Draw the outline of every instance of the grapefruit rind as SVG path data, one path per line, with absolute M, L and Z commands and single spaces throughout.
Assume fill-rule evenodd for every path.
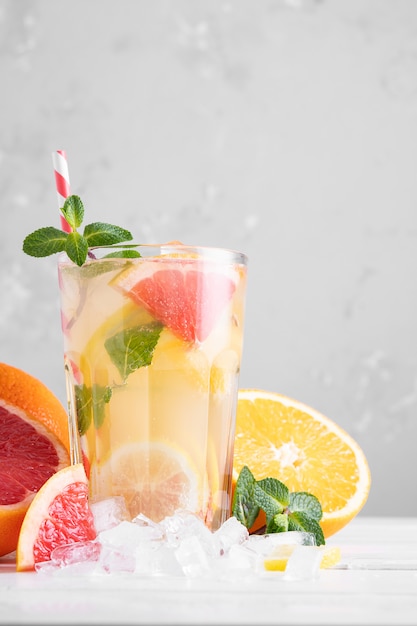
M 42 424 L 58 438 L 69 451 L 68 418 L 64 406 L 51 390 L 40 380 L 28 373 L 20 369 L 4 363 L 0 363 L 0 392 L 1 400 L 11 406 L 16 407 Z
M 5 402 L 0 397 L 0 408 L 4 408 L 12 416 L 14 415 L 23 420 L 31 426 L 42 436 L 46 437 L 54 446 L 58 459 L 57 469 L 61 469 L 69 464 L 69 460 L 68 447 L 66 447 L 60 438 L 46 425 L 31 416 L 17 406 L 13 406 Z M 19 450 L 13 451 L 13 458 L 16 459 L 20 454 Z
M 17 545 L 20 529 L 26 513 L 27 509 L 45 480 L 36 479 L 36 463 L 26 456 L 20 453 L 20 449 L 12 449 L 13 457 L 10 461 L 5 453 L 0 460 L 0 478 L 2 474 L 2 468 L 4 463 L 4 474 L 2 482 L 2 489 L 6 491 L 5 497 L 0 499 L 10 501 L 0 505 L 0 557 L 15 550 Z M 48 439 L 54 447 L 57 457 L 57 463 L 53 466 L 39 466 L 40 476 L 44 476 L 49 470 L 51 475 L 69 465 L 69 454 L 59 439 L 41 423 L 30 418 L 15 407 L 11 407 L 0 401 L 0 405 L 13 415 L 29 424 L 42 436 Z M 22 494 L 22 499 L 16 502 L 16 492 L 13 503 L 11 499 L 11 492 L 7 488 L 8 483 L 10 487 L 14 484 Z M 18 469 L 15 470 L 17 474 L 15 478 L 13 471 L 16 464 L 25 470 L 25 479 L 19 478 Z M 27 451 L 26 447 L 22 451 Z
M 0 366 L 0 406 L 8 412 L 28 422 L 40 433 L 50 440 L 56 450 L 58 458 L 58 465 L 50 465 L 56 471 L 69 464 L 68 418 L 65 408 L 49 388 L 40 380 L 21 369 L 2 362 Z M 13 552 L 16 548 L 20 530 L 25 514 L 32 499 L 39 486 L 35 480 L 32 494 L 28 488 L 28 495 L 19 502 L 11 503 L 0 504 L 0 556 Z M 7 425 L 3 422 L 5 438 L 9 452 L 13 454 L 13 427 L 9 436 L 7 432 Z M 41 454 L 34 445 L 29 452 L 41 462 Z M 4 495 L 3 500 L 8 500 L 5 494 L 6 486 L 6 481 L 0 479 L 0 489 Z M 17 457 L 20 443 L 16 441 L 16 453 L 13 458 Z M 7 464 L 7 459 L 2 455 L 10 476 L 11 469 Z

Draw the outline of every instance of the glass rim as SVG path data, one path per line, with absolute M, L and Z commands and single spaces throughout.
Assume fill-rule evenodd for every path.
M 170 254 L 176 253 L 193 254 L 198 256 L 194 260 L 203 260 L 208 259 L 241 264 L 246 266 L 248 263 L 248 256 L 244 253 L 234 249 L 230 248 L 211 246 L 206 246 L 183 244 L 179 242 L 154 243 L 128 243 L 112 244 L 100 246 L 92 246 L 88 249 L 93 253 L 101 251 L 108 253 L 109 251 L 128 250 L 148 251 L 149 252 L 156 251 L 162 255 L 166 254 L 168 259 Z M 141 259 L 150 259 L 159 255 L 153 253 L 138 257 L 111 257 L 115 260 L 126 261 L 138 261 Z M 87 259 L 85 263 L 104 260 L 108 260 L 110 257 L 100 256 L 101 257 Z M 69 259 L 64 251 L 59 256 L 61 260 L 65 258 Z

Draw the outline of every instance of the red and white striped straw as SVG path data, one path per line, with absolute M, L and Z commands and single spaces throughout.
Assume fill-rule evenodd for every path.
M 61 208 L 64 204 L 66 199 L 70 194 L 70 187 L 68 165 L 65 150 L 58 150 L 52 153 L 58 203 L 58 207 Z M 62 213 L 60 217 L 61 221 L 61 228 L 66 232 L 71 232 L 71 227 L 65 219 Z

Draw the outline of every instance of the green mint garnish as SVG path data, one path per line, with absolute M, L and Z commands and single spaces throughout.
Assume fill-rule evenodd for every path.
M 107 386 L 102 386 L 95 384 L 91 387 L 82 384 L 75 386 L 75 397 L 77 412 L 78 428 L 80 435 L 85 434 L 93 420 L 96 428 L 100 428 L 104 420 L 105 414 L 105 405 L 110 401 L 112 394 L 112 389 Z
M 130 374 L 140 368 L 151 364 L 153 353 L 163 327 L 159 322 L 155 322 L 148 324 L 139 326 L 121 331 L 105 341 L 105 347 L 112 361 L 117 368 L 124 382 Z
M 88 256 L 95 258 L 91 250 L 98 247 L 109 246 L 132 240 L 132 234 L 127 230 L 111 224 L 100 222 L 96 222 L 86 225 L 82 234 L 78 230 L 84 219 L 84 206 L 79 196 L 71 195 L 65 201 L 64 205 L 60 210 L 71 228 L 71 232 L 67 233 L 54 227 L 47 227 L 41 228 L 31 233 L 23 241 L 23 251 L 30 256 L 39 257 L 49 256 L 61 252 L 65 252 L 71 260 L 79 266 L 84 264 Z M 130 249 L 128 244 L 127 247 L 105 256 L 131 258 L 141 256 L 136 250 Z
M 295 492 L 290 494 L 290 500 L 289 507 L 293 513 L 300 512 L 304 512 L 308 511 L 309 516 L 316 521 L 320 521 L 322 517 L 322 508 L 319 501 L 315 496 L 309 493 L 305 492 Z
M 105 347 L 113 363 L 118 370 L 124 383 L 129 375 L 138 369 L 151 364 L 153 353 L 163 327 L 158 321 L 147 325 L 142 325 L 122 331 L 106 340 Z M 102 386 L 95 384 L 90 387 L 84 384 L 75 385 L 75 399 L 77 412 L 78 428 L 80 435 L 85 435 L 93 420 L 95 428 L 99 429 L 103 424 L 105 416 L 105 405 L 110 402 L 113 392 L 119 386 Z
M 272 478 L 267 478 L 255 482 L 254 498 L 259 507 L 265 511 L 267 520 L 272 519 L 275 515 L 283 513 L 288 509 L 290 499 L 288 488 L 283 483 L 276 479 Z
M 105 255 L 105 258 L 136 258 L 140 256 L 141 256 L 139 252 L 138 251 L 133 249 L 129 249 L 128 245 L 127 244 L 124 248 L 109 254 Z M 113 246 L 116 248 L 119 246 Z
M 241 470 L 239 474 L 235 488 L 232 507 L 232 513 L 237 519 L 249 529 L 255 521 L 260 511 L 260 506 L 255 502 L 254 493 L 256 485 L 256 480 L 246 465 Z
M 248 467 L 244 466 L 240 472 L 236 483 L 232 506 L 232 514 L 249 529 L 253 524 L 261 509 L 265 512 L 266 520 L 265 533 L 281 532 L 289 530 L 294 530 L 312 533 L 315 537 L 316 545 L 325 545 L 325 539 L 319 522 L 322 517 L 322 508 L 316 496 L 306 492 L 290 492 L 286 485 L 275 478 L 267 478 L 257 481 Z

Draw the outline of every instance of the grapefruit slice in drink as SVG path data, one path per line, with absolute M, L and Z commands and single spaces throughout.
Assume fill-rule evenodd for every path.
M 96 538 L 96 531 L 94 525 L 94 519 L 88 503 L 88 482 L 82 462 L 59 470 L 46 481 L 34 498 L 28 509 L 21 528 L 16 554 L 16 571 L 29 571 L 34 569 L 36 563 L 50 560 L 51 553 L 56 547 L 77 542 L 92 540 Z
M 35 495 L 46 480 L 56 472 L 69 464 L 68 419 L 65 409 L 58 399 L 41 381 L 20 369 L 4 363 L 0 364 L 0 556 L 13 552 L 16 548 L 20 529 L 27 510 Z
M 230 301 L 236 288 L 236 283 L 230 276 L 215 270 L 201 269 L 195 269 L 195 263 L 182 259 L 174 259 L 171 268 L 157 269 L 151 273 L 138 264 L 123 273 L 113 282 L 113 286 L 119 289 L 135 302 L 146 309 L 152 316 L 163 324 L 182 340 L 188 342 L 202 342 L 208 337 L 227 305 Z

